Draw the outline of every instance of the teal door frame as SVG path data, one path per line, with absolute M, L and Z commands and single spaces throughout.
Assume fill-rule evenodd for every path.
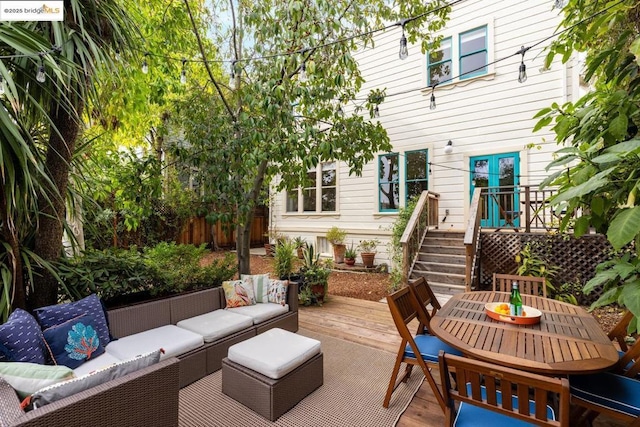
M 481 226 L 487 228 L 519 227 L 520 221 L 519 183 L 520 167 L 519 152 L 513 152 L 470 157 L 470 196 L 471 198 L 476 187 L 487 188 L 481 199 L 482 211 Z

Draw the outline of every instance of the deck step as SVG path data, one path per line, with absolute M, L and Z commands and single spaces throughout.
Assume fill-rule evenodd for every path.
M 428 281 L 434 292 L 450 295 L 465 291 L 466 267 L 466 249 L 464 245 L 464 232 L 435 231 L 431 230 L 426 235 L 421 245 L 418 257 L 413 267 L 411 274 L 412 279 L 423 277 Z

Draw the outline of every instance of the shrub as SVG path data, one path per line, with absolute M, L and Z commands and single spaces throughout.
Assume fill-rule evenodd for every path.
M 233 255 L 227 254 L 223 260 L 215 260 L 210 266 L 201 267 L 201 260 L 208 251 L 204 244 L 199 246 L 191 245 L 178 245 L 174 243 L 167 243 L 163 242 L 152 248 L 145 248 L 146 262 L 151 269 L 158 284 L 166 292 L 175 292 L 216 286 L 220 286 L 223 281 L 232 278 L 236 271 L 236 268 Z
M 129 250 L 116 249 L 98 250 L 86 250 L 82 256 L 62 260 L 58 266 L 59 276 L 62 281 L 62 290 L 66 297 L 75 301 L 94 292 L 105 299 L 145 291 L 154 292 L 154 274 L 146 263 L 144 257 L 134 248 Z
M 277 277 L 282 279 L 289 278 L 293 270 L 296 257 L 294 253 L 295 246 L 293 242 L 286 240 L 277 244 L 276 246 L 274 258 L 274 270 Z

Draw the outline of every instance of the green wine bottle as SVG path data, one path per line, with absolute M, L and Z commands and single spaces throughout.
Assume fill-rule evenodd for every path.
M 517 282 L 512 282 L 512 289 L 510 297 L 510 314 L 514 316 L 522 316 L 522 299 L 519 291 Z

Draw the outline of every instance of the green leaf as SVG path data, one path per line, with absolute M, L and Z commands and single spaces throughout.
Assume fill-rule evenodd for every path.
M 635 55 L 635 60 L 638 65 L 640 65 L 640 37 L 637 37 L 631 44 L 629 49 L 631 53 Z
M 625 137 L 627 132 L 628 122 L 628 117 L 624 114 L 621 113 L 611 121 L 609 125 L 609 131 L 613 137 L 617 139 L 621 139 Z
M 615 215 L 607 231 L 607 238 L 615 249 L 620 249 L 633 240 L 640 231 L 640 205 L 632 208 L 627 208 L 620 211 Z
M 589 228 L 590 222 L 590 218 L 587 216 L 582 216 L 575 221 L 574 230 L 574 234 L 577 238 L 587 233 Z
M 586 283 L 583 289 L 583 293 L 588 294 L 593 291 L 597 287 L 603 285 L 619 278 L 618 273 L 614 270 L 604 270 L 606 271 L 597 272 L 595 276 L 590 280 Z
M 621 303 L 629 309 L 636 317 L 640 316 L 640 280 L 636 280 L 632 282 L 627 282 L 622 286 L 622 290 L 619 298 Z

